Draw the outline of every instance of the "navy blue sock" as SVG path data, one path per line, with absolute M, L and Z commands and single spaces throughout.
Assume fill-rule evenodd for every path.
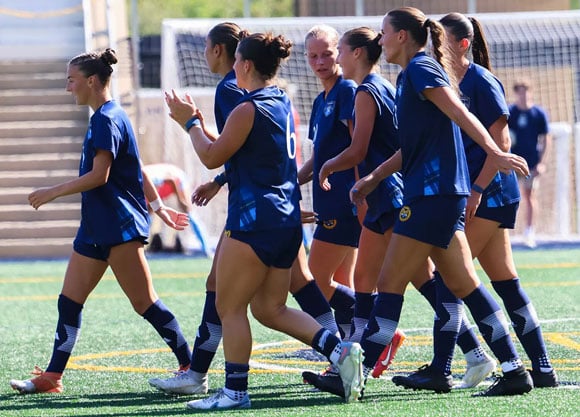
M 463 302 L 456 297 L 445 285 L 439 273 L 436 273 L 435 277 L 437 301 L 435 311 L 436 312 L 433 331 L 433 340 L 434 356 L 431 365 L 448 375 L 451 373 L 451 365 L 453 357 L 461 322 L 463 310 Z
M 458 337 L 456 342 L 464 354 L 480 346 L 480 343 L 474 330 L 474 326 L 469 321 L 466 315 L 463 313 Z M 439 272 L 435 271 L 434 279 L 428 281 L 422 285 L 419 291 L 426 299 L 435 311 L 436 301 L 436 287 L 435 278 L 440 278 Z
M 354 312 L 355 298 L 354 291 L 350 288 L 342 284 L 338 284 L 334 293 L 329 301 L 330 306 L 334 309 L 336 322 L 338 326 L 342 339 L 349 335 Z
M 215 291 L 207 291 L 205 301 L 201 322 L 198 328 L 197 334 L 195 339 L 192 357 L 191 369 L 196 372 L 203 373 L 207 373 L 214 357 L 222 337 L 222 330 L 221 321 L 218 315 L 217 310 L 215 305 L 216 295 Z
M 334 334 L 338 334 L 339 332 L 338 327 L 329 304 L 315 281 L 311 281 L 293 295 L 295 299 L 303 311 L 307 313 L 311 316 L 323 327 L 327 329 Z
M 82 313 L 83 305 L 73 301 L 60 293 L 57 304 L 59 316 L 57 324 L 55 339 L 53 347 L 53 351 L 50 362 L 46 370 L 48 372 L 63 373 L 77 340 L 80 335 L 80 331 L 82 319 Z
M 402 308 L 404 298 L 402 295 L 389 293 L 378 293 L 367 327 L 364 332 L 361 344 L 364 351 L 364 357 L 363 365 L 368 368 L 372 369 L 385 347 L 390 343 L 398 325 Z
M 418 290 L 424 297 L 435 311 L 436 307 L 436 284 L 435 279 L 430 279 L 421 286 Z
M 501 363 L 508 362 L 516 363 L 521 362 L 509 333 L 507 320 L 500 307 L 483 285 L 479 285 L 471 294 L 463 298 L 464 303 L 467 305 L 483 337 L 492 351 Z
M 523 288 L 521 287 L 519 278 L 511 279 L 513 280 L 492 282 L 493 287 L 503 301 L 515 332 L 531 362 L 533 370 L 542 370 L 542 372 L 549 372 L 552 368 L 548 356 L 539 321 L 534 307 Z
M 153 304 L 143 313 L 142 317 L 150 323 L 171 349 L 178 361 L 180 367 L 186 367 L 190 365 L 191 361 L 191 352 L 185 338 L 175 317 L 167 307 L 163 304 L 162 300 L 158 300 Z
M 354 315 L 349 340 L 355 342 L 360 342 L 365 328 L 369 320 L 374 303 L 375 297 L 373 294 L 367 293 L 355 292 L 355 297 L 356 301 L 354 311 Z
M 225 362 L 225 372 L 226 376 L 225 387 L 228 389 L 235 391 L 247 391 L 248 387 L 248 382 L 249 364 L 240 364 L 228 362 Z
M 457 344 L 460 348 L 464 354 L 473 350 L 481 346 L 481 344 L 475 332 L 475 326 L 471 324 L 468 320 L 464 309 L 463 319 L 459 330 L 459 334 L 457 340 Z
M 341 345 L 341 340 L 334 334 L 330 333 L 327 329 L 321 328 L 315 335 L 312 342 L 311 346 L 318 352 L 322 354 L 327 357 L 330 362 L 330 357 L 336 347 Z

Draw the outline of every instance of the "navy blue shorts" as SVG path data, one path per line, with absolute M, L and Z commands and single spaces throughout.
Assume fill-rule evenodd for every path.
M 302 243 L 302 225 L 296 227 L 284 228 L 262 231 L 240 231 L 226 230 L 225 232 L 229 237 L 247 244 L 252 248 L 260 260 L 268 267 L 273 267 L 287 269 L 291 267 L 297 256 L 300 247 Z
M 313 237 L 318 240 L 339 245 L 348 246 L 358 248 L 359 237 L 362 229 L 357 217 L 354 216 L 345 218 L 319 221 L 317 224 Z
M 403 206 L 400 210 L 398 218 L 395 224 L 393 232 L 402 235 L 415 239 L 422 242 L 446 249 L 456 231 L 463 231 L 465 227 L 465 220 L 466 196 L 447 195 L 443 196 L 439 195 L 419 198 Z
M 385 232 L 393 227 L 397 219 L 399 214 L 399 210 L 395 210 L 386 212 L 382 214 L 377 220 L 373 221 L 369 221 L 365 218 L 363 225 L 368 229 L 374 232 L 379 234 L 384 235 Z
M 73 247 L 76 252 L 84 256 L 94 259 L 105 261 L 107 261 L 110 255 L 111 248 L 118 245 L 126 242 L 122 242 L 118 244 L 112 245 L 101 245 L 89 243 L 83 241 L 77 237 L 73 243 Z M 147 244 L 147 240 L 144 238 L 136 238 L 130 241 L 139 241 L 145 245 Z
M 519 204 L 518 202 L 512 204 L 504 206 L 498 207 L 487 207 L 480 205 L 477 210 L 475 216 L 481 218 L 493 221 L 500 223 L 499 228 L 513 229 L 515 228 L 516 217 Z

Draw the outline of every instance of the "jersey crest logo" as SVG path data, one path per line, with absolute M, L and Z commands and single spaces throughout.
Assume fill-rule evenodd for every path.
M 411 217 L 411 210 L 409 206 L 403 206 L 400 211 L 399 215 L 399 219 L 401 222 L 405 222 L 409 220 Z
M 335 101 L 330 101 L 325 105 L 324 110 L 324 115 L 327 117 L 331 115 L 334 111 L 335 105 Z
M 330 230 L 335 228 L 337 224 L 337 220 L 335 219 L 331 220 L 324 220 L 322 223 L 323 227 L 326 229 Z

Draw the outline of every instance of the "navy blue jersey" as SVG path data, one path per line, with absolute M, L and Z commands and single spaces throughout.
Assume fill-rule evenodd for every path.
M 299 201 L 301 197 L 297 179 L 296 152 L 296 140 L 291 102 L 286 94 L 275 85 L 247 93 L 239 103 L 250 102 L 255 106 L 255 114 L 253 126 L 247 139 L 240 149 L 227 161 L 231 169 L 228 174 L 229 195 L 226 229 L 242 231 L 258 231 L 297 226 L 301 224 Z
M 509 125 L 510 133 L 512 136 L 512 152 L 523 157 L 527 162 L 530 169 L 534 169 L 539 162 L 538 141 L 538 135 L 548 134 L 548 117 L 545 111 L 539 106 L 532 106 L 530 109 L 524 110 L 519 109 L 514 103 L 509 108 L 510 114 Z
M 470 195 L 469 176 L 459 127 L 453 122 L 434 104 L 423 96 L 423 91 L 428 88 L 449 87 L 449 79 L 442 67 L 433 59 L 421 51 L 412 58 L 405 70 L 398 75 L 395 118 L 402 153 L 404 190 L 405 202 L 422 196 L 443 195 Z
M 221 133 L 225 125 L 228 116 L 238 103 L 239 101 L 245 93 L 245 91 L 237 86 L 235 73 L 233 70 L 224 76 L 224 77 L 218 84 L 216 88 L 214 104 L 214 114 L 218 133 Z
M 246 92 L 245 90 L 238 87 L 235 75 L 235 71 L 231 69 L 218 84 L 216 88 L 214 103 L 214 114 L 218 133 L 221 133 L 225 125 L 227 118 L 231 112 L 237 105 Z M 226 183 L 228 180 L 231 169 L 227 161 L 224 165 L 226 178 Z
M 137 142 L 128 117 L 122 108 L 113 101 L 108 101 L 95 111 L 90 119 L 89 127 L 84 140 L 79 172 L 80 177 L 93 169 L 93 160 L 98 149 L 112 152 L 113 159 L 107 184 L 82 193 L 81 220 L 78 236 L 86 243 L 102 245 L 115 245 L 138 238 L 147 238 L 149 231 L 149 220 L 143 188 L 143 181 Z
M 490 71 L 479 65 L 471 63 L 459 86 L 462 100 L 470 112 L 474 114 L 484 126 L 487 129 L 502 116 L 509 117 L 509 110 L 505 98 L 505 94 L 502 84 Z M 519 190 L 515 174 L 512 170 L 509 174 L 497 173 L 483 193 L 481 203 L 488 207 L 498 207 L 518 202 L 520 198 Z M 462 130 L 462 135 L 470 176 L 470 183 L 476 182 L 488 154 Z
M 331 190 L 326 191 L 321 188 L 318 181 L 320 169 L 325 162 L 339 154 L 351 145 L 351 138 L 348 126 L 348 120 L 352 120 L 356 85 L 353 81 L 343 79 L 341 75 L 327 95 L 323 90 L 314 100 L 309 125 L 309 137 L 313 142 L 313 208 L 321 221 L 348 217 L 356 215 L 356 206 L 350 202 L 349 192 L 355 181 L 355 172 L 354 168 L 331 174 L 328 179 L 331 184 Z
M 369 174 L 379 165 L 394 154 L 399 148 L 393 115 L 395 107 L 395 89 L 392 84 L 378 74 L 372 73 L 367 76 L 357 88 L 356 93 L 365 92 L 373 99 L 377 109 L 374 124 L 365 158 L 358 166 L 360 176 L 363 177 Z M 400 173 L 396 173 L 383 180 L 366 198 L 368 208 L 365 221 L 373 222 L 379 219 L 383 213 L 402 207 L 402 181 Z M 356 126 L 356 113 L 354 118 Z

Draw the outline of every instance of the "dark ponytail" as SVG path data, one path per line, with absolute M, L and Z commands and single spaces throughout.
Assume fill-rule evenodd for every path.
M 473 62 L 482 66 L 491 71 L 491 65 L 488 45 L 484 35 L 482 27 L 479 21 L 472 17 L 468 18 L 462 14 L 458 13 L 450 13 L 440 19 L 440 23 L 449 30 L 456 40 L 466 39 L 470 42 L 471 50 L 473 57 Z

